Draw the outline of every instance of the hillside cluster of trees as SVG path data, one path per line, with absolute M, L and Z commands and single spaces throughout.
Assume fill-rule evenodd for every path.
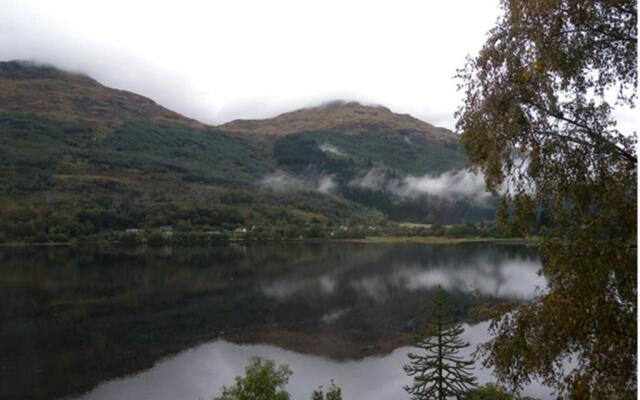
M 179 231 L 229 231 L 242 225 L 273 226 L 291 231 L 296 226 L 300 232 L 289 237 L 307 236 L 305 225 L 315 217 L 326 223 L 342 224 L 349 219 L 357 219 L 361 225 L 370 225 L 385 218 L 437 224 L 476 222 L 493 219 L 495 207 L 476 207 L 469 201 L 451 201 L 435 198 L 399 199 L 387 190 L 356 187 L 350 182 L 378 165 L 386 165 L 391 177 L 429 172 L 435 174 L 464 166 L 464 158 L 457 148 L 436 147 L 422 136 L 376 133 L 312 132 L 291 134 L 276 140 L 259 137 L 243 137 L 177 125 L 138 121 L 125 123 L 106 136 L 96 139 L 91 128 L 78 123 L 58 121 L 32 114 L 0 114 L 0 206 L 6 217 L 2 229 L 5 240 L 60 241 L 64 238 L 85 237 L 128 229 L 148 229 L 167 224 L 192 224 L 193 230 L 183 226 Z M 286 191 L 275 190 L 260 183 L 275 170 L 284 170 L 298 185 Z M 331 193 L 323 193 L 307 181 L 319 176 L 329 176 L 336 187 Z M 343 157 L 323 152 L 319 147 L 324 144 L 338 146 L 348 153 Z M 200 215 L 195 217 L 175 214 L 192 213 L 195 208 Z M 412 140 L 421 145 L 407 146 L 403 139 Z M 272 237 L 288 236 L 270 232 L 261 236 Z M 14 210 L 19 203 L 26 210 Z
M 167 242 L 186 243 L 237 240 L 252 240 L 261 241 L 315 239 L 363 239 L 367 237 L 392 236 L 427 237 L 431 236 L 460 238 L 469 237 L 507 237 L 511 233 L 500 229 L 495 223 L 460 224 L 448 225 L 402 224 L 381 220 L 366 220 L 355 218 L 333 221 L 314 217 L 305 221 L 284 213 L 276 215 L 273 220 L 248 217 L 238 212 L 236 207 L 225 205 L 205 207 L 178 207 L 172 204 L 149 207 L 112 207 L 107 203 L 72 213 L 52 211 L 45 207 L 34 207 L 12 204 L 1 210 L 0 229 L 0 243 L 24 242 L 37 243 L 80 241 L 146 242 L 154 243 Z

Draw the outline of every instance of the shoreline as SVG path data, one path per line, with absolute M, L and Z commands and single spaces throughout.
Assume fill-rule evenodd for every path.
M 268 240 L 226 240 L 210 241 L 176 242 L 169 241 L 149 243 L 148 241 L 132 242 L 110 241 L 80 241 L 58 242 L 14 242 L 0 243 L 0 248 L 5 247 L 56 247 L 109 244 L 110 245 L 150 245 L 154 246 L 173 245 L 191 245 L 243 243 L 349 243 L 372 244 L 451 244 L 474 243 L 518 244 L 531 245 L 538 245 L 540 241 L 540 237 L 521 238 L 513 237 L 509 238 L 487 237 L 458 237 L 436 236 L 374 236 L 361 239 L 344 239 L 322 238 L 296 239 Z
M 441 236 L 387 236 L 383 237 L 368 237 L 364 239 L 345 239 L 340 241 L 356 243 L 379 244 L 450 244 L 473 243 L 483 243 L 522 244 L 537 245 L 541 239 L 536 237 L 528 238 L 508 238 L 486 237 L 461 237 L 461 238 Z

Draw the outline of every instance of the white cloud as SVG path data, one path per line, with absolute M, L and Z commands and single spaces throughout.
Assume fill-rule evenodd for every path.
M 349 183 L 351 186 L 358 187 L 363 189 L 376 190 L 386 190 L 387 185 L 388 181 L 386 176 L 387 172 L 384 168 L 378 167 L 369 169 L 365 174 L 354 179 Z
M 320 150 L 331 155 L 333 155 L 339 157 L 346 157 L 347 155 L 346 153 L 337 147 L 329 143 L 323 143 L 318 146 Z
M 478 204 L 485 204 L 491 198 L 491 194 L 487 191 L 482 174 L 472 172 L 468 170 L 450 171 L 439 175 L 407 176 L 400 178 L 391 176 L 385 168 L 377 167 L 369 170 L 364 174 L 352 180 L 349 185 L 365 189 L 387 191 L 402 199 L 407 198 L 416 198 L 427 195 L 440 197 L 451 200 L 464 199 L 471 200 Z
M 458 0 L 436 3 L 417 0 L 385 1 L 344 1 L 302 2 L 292 0 L 260 1 L 202 1 L 160 2 L 151 0 L 95 2 L 64 0 L 49 2 L 33 0 L 3 0 L 0 16 L 0 60 L 27 59 L 55 64 L 63 68 L 85 72 L 106 85 L 143 94 L 165 106 L 208 123 L 221 123 L 232 119 L 268 117 L 281 112 L 340 98 L 383 104 L 398 112 L 411 114 L 438 125 L 453 127 L 453 113 L 462 99 L 452 78 L 467 54 L 476 54 L 499 12 L 497 0 L 472 1 Z
M 317 186 L 317 190 L 324 193 L 329 194 L 333 194 L 337 187 L 336 181 L 335 183 L 333 176 L 324 176 L 319 179 Z
M 264 176 L 258 183 L 259 186 L 264 189 L 272 190 L 276 192 L 289 192 L 303 190 L 315 190 L 327 194 L 333 194 L 337 188 L 337 184 L 334 179 L 333 175 L 308 176 L 299 178 L 281 172 L 278 172 Z
M 484 177 L 480 174 L 465 170 L 461 170 L 456 172 L 446 172 L 440 175 L 436 176 L 425 175 L 420 177 L 410 176 L 405 179 L 397 190 L 398 194 L 410 197 L 417 197 L 421 195 L 431 195 L 448 198 L 471 198 L 481 202 L 488 200 L 492 196 L 486 190 L 484 181 Z
M 259 183 L 261 187 L 272 190 L 278 192 L 288 192 L 303 189 L 305 186 L 304 182 L 292 176 L 281 173 L 275 173 L 263 177 Z

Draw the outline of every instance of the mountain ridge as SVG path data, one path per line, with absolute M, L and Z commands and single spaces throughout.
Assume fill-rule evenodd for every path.
M 217 125 L 205 124 L 164 107 L 144 96 L 128 91 L 111 88 L 84 74 L 66 71 L 55 66 L 20 60 L 0 62 L 0 113 L 31 112 L 56 119 L 65 119 L 91 126 L 100 137 L 126 121 L 135 120 L 152 120 L 158 122 L 175 123 L 210 130 L 220 130 L 231 133 L 281 136 L 303 131 L 341 131 L 351 133 L 358 133 L 375 131 L 393 133 L 411 132 L 422 134 L 442 142 L 457 142 L 457 135 L 448 129 L 436 126 L 407 114 L 395 113 L 383 105 L 366 105 L 358 101 L 335 100 L 282 113 L 270 118 L 252 119 L 238 119 Z
M 356 101 L 334 100 L 315 106 L 302 108 L 280 114 L 272 118 L 254 119 L 238 119 L 216 126 L 225 131 L 241 133 L 257 133 L 273 135 L 284 135 L 302 131 L 321 130 L 332 130 L 356 133 L 377 131 L 396 132 L 410 132 L 426 134 L 434 139 L 444 141 L 457 141 L 457 135 L 451 131 L 445 128 L 438 127 L 407 114 L 394 113 L 388 107 L 381 105 L 366 105 Z
M 51 65 L 44 65 L 20 60 L 16 61 L 0 62 L 0 112 L 9 113 L 33 113 L 50 118 L 80 123 L 91 128 L 98 137 L 103 136 L 129 120 L 151 120 L 159 122 L 176 123 L 188 126 L 204 128 L 204 124 L 161 106 L 151 99 L 132 92 L 107 87 L 89 76 L 77 73 L 68 72 Z
M 286 113 L 272 119 L 251 122 L 243 134 L 237 122 L 216 126 L 204 125 L 165 108 L 142 96 L 105 87 L 92 78 L 47 67 L 12 62 L 0 64 L 0 215 L 0 241 L 60 241 L 80 237 L 111 240 L 128 230 L 157 231 L 160 227 L 170 225 L 182 232 L 198 232 L 206 237 L 212 232 L 230 233 L 245 226 L 262 228 L 262 238 L 328 235 L 334 227 L 348 223 L 354 226 L 373 226 L 385 220 L 443 224 L 491 219 L 492 206 L 476 201 L 474 187 L 446 193 L 449 186 L 468 182 L 452 172 L 465 173 L 466 159 L 459 146 L 455 134 L 406 115 L 395 114 L 386 107 L 339 101 Z

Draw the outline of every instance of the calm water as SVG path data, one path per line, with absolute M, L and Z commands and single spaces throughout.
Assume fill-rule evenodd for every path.
M 333 378 L 343 389 L 347 399 L 407 399 L 401 387 L 407 381 L 401 368 L 406 361 L 407 345 L 429 307 L 429 300 L 439 284 L 446 290 L 447 300 L 457 308 L 457 316 L 468 322 L 465 334 L 468 341 L 478 344 L 487 338 L 487 322 L 481 322 L 492 308 L 505 301 L 528 301 L 545 282 L 536 274 L 541 263 L 534 249 L 522 246 L 482 244 L 444 245 L 277 244 L 244 246 L 190 247 L 0 248 L 0 398 L 49 399 L 69 396 L 90 399 L 189 399 L 210 398 L 242 371 L 248 357 L 257 354 L 291 366 L 294 372 L 288 388 L 296 399 L 309 398 L 311 390 Z M 549 392 L 533 384 L 526 392 L 544 398 Z M 477 370 L 482 382 L 491 380 L 490 371 Z

